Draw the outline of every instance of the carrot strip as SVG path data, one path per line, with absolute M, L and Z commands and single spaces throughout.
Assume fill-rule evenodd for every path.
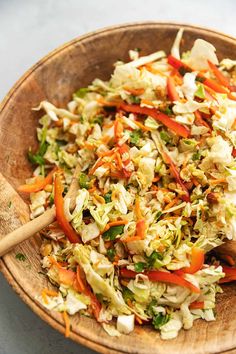
M 150 131 L 152 130 L 141 123 L 137 121 L 133 122 L 141 129 L 144 131 Z
M 217 184 L 226 183 L 226 179 L 224 178 L 221 178 L 217 179 L 211 179 L 209 180 L 210 184 Z
M 189 307 L 189 309 L 204 309 L 204 301 L 195 301 L 191 303 Z
M 121 158 L 119 153 L 117 152 L 116 151 L 115 155 L 117 162 L 119 171 L 120 170 L 122 170 L 123 166 Z
M 56 209 L 56 215 L 57 221 L 59 225 L 71 243 L 74 243 L 81 242 L 79 235 L 76 232 L 72 227 L 66 217 L 64 213 L 64 200 L 62 195 L 63 191 L 63 187 L 59 174 L 56 174 L 54 184 L 54 201 Z
M 67 339 L 70 335 L 70 322 L 69 317 L 66 311 L 63 311 L 62 315 L 65 325 L 65 337 L 67 337 Z
M 130 236 L 122 240 L 123 243 L 127 243 L 135 241 L 139 241 L 143 239 L 139 236 Z
M 165 206 L 164 210 L 167 210 L 174 206 L 174 205 L 178 203 L 179 199 L 177 198 L 175 198 Z
M 151 101 L 146 99 L 142 99 L 141 101 L 141 105 L 146 105 L 150 106 L 155 107 L 155 104 Z
M 193 247 L 192 250 L 192 256 L 191 263 L 189 267 L 182 268 L 181 271 L 185 272 L 183 273 L 193 274 L 197 272 L 198 270 L 202 269 L 204 262 L 204 252 L 202 249 L 195 247 Z
M 57 297 L 58 295 L 58 293 L 56 291 L 48 289 L 44 289 L 43 292 L 47 295 L 53 297 Z
M 216 78 L 219 82 L 221 84 L 226 87 L 230 89 L 230 86 L 229 81 L 217 67 L 212 62 L 208 60 L 208 64 L 211 70 L 215 76 Z
M 121 101 L 107 101 L 102 98 L 98 98 L 100 99 L 97 99 L 97 102 L 102 105 L 104 106 L 111 107 L 119 107 L 119 106 L 121 103 Z
M 91 187 L 93 188 L 88 189 L 88 191 L 90 194 L 94 192 L 95 190 L 96 192 L 96 186 Z
M 120 120 L 121 119 L 116 119 L 114 123 L 114 139 L 117 144 L 119 140 L 122 137 L 123 133 L 123 126 Z
M 43 179 L 41 181 L 41 179 L 36 182 L 32 184 L 27 184 L 19 186 L 18 189 L 19 192 L 30 193 L 37 192 L 45 188 L 46 185 L 51 184 L 52 184 L 54 172 L 55 173 L 58 169 L 57 167 L 54 167 L 52 171 Z
M 208 128 L 210 132 L 211 130 L 212 132 L 212 129 L 208 123 L 203 119 L 201 114 L 198 110 L 194 112 L 195 118 L 195 124 L 199 126 L 204 126 Z
M 110 156 L 114 154 L 114 150 L 113 149 L 108 151 L 103 152 L 99 152 L 96 154 L 100 157 L 105 157 Z
M 93 175 L 97 168 L 104 164 L 104 161 L 99 159 L 97 161 L 90 170 L 89 173 L 89 175 Z
M 165 77 L 167 76 L 166 74 L 159 70 L 155 68 L 153 68 L 151 64 L 147 64 L 143 66 L 143 68 L 152 73 L 158 75 Z
M 145 237 L 146 228 L 146 224 L 144 219 L 140 220 L 138 220 L 136 224 L 136 237 L 140 239 L 144 239 Z
M 108 230 L 112 227 L 114 226 L 125 225 L 128 223 L 128 220 L 116 220 L 118 221 L 109 222 L 106 226 L 102 232 L 103 233 Z
M 81 270 L 79 266 L 77 266 L 76 273 L 76 278 L 80 289 L 80 293 L 81 292 L 83 293 L 85 290 L 85 286 L 83 281 L 82 278 Z
M 180 99 L 175 87 L 175 83 L 173 77 L 170 77 L 170 75 L 167 79 L 167 93 L 170 100 L 170 101 L 174 102 L 172 101 L 179 101 L 179 99 Z
M 86 281 L 86 279 L 83 279 L 82 276 L 82 271 L 78 265 L 77 268 L 77 279 L 82 293 L 88 296 L 89 296 L 91 303 L 91 307 L 94 315 L 97 321 L 99 320 L 99 316 L 101 309 L 101 305 L 97 298 L 93 293 Z
M 185 201 L 188 202 L 190 201 L 190 199 L 189 193 L 183 182 L 175 165 L 169 156 L 165 153 L 163 153 L 163 157 L 165 161 L 170 167 L 170 171 L 172 175 L 175 179 L 176 181 L 181 187 L 185 193 L 186 194 L 180 197 Z
M 140 201 L 138 197 L 137 197 L 135 201 L 135 212 L 137 219 L 138 220 L 142 220 L 143 218 L 140 207 Z
M 49 302 L 47 298 L 47 296 L 44 290 L 42 290 L 41 295 L 42 298 L 44 303 L 46 304 L 50 303 Z
M 143 88 L 138 88 L 136 89 L 125 86 L 126 87 L 123 87 L 125 91 L 126 91 L 136 96 L 138 96 L 144 93 L 145 91 L 145 89 Z

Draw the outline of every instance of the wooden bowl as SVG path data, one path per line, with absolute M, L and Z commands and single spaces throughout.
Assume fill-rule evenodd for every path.
M 31 175 L 31 167 L 26 158 L 26 152 L 30 145 L 33 149 L 37 145 L 35 130 L 40 113 L 32 111 L 31 108 L 37 106 L 41 100 L 47 100 L 57 105 L 62 106 L 68 102 L 73 92 L 80 87 L 86 86 L 96 77 L 103 79 L 108 78 L 112 70 L 113 63 L 119 58 L 127 60 L 128 50 L 139 47 L 144 55 L 163 48 L 168 53 L 180 25 L 167 23 L 158 23 L 146 22 L 112 27 L 89 34 L 71 41 L 48 55 L 31 68 L 14 86 L 2 103 L 0 113 L 0 169 L 6 180 L 0 177 L 0 194 L 1 198 L 0 215 L 0 233 L 5 234 L 27 220 L 29 215 L 27 205 L 7 182 L 16 187 Z M 176 339 L 168 341 L 162 341 L 158 333 L 148 326 L 137 327 L 131 335 L 124 335 L 118 339 L 109 337 L 95 320 L 77 315 L 73 316 L 71 338 L 80 343 L 102 353 L 198 353 L 217 353 L 230 350 L 235 353 L 236 343 L 236 286 L 226 286 L 224 293 L 218 297 L 217 306 L 217 320 L 209 323 L 201 320 L 195 322 L 193 328 L 187 331 L 182 330 Z M 64 332 L 64 326 L 60 313 L 46 311 L 35 298 L 43 288 L 50 286 L 47 280 L 41 273 L 39 249 L 40 239 L 36 237 L 25 242 L 0 260 L 1 270 L 8 281 L 21 298 L 30 306 L 35 313 L 60 332 Z M 185 25 L 183 50 L 191 48 L 194 40 L 200 37 L 209 41 L 216 47 L 219 58 L 228 57 L 233 57 L 236 50 L 236 43 L 234 39 L 226 35 L 202 28 Z M 19 252 L 24 253 L 27 257 L 26 262 L 21 262 L 14 256 Z

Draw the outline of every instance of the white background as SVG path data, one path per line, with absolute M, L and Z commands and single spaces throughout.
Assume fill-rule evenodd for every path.
M 159 21 L 172 21 L 200 25 L 211 28 L 236 36 L 236 26 L 235 22 L 236 0 L 91 0 L 0 0 L 0 101 L 17 79 L 31 66 L 47 53 L 61 44 L 87 32 L 103 27 L 126 22 L 150 20 Z M 34 315 L 28 307 L 18 298 L 0 274 L 0 354 L 88 354 L 93 352 L 66 339 Z

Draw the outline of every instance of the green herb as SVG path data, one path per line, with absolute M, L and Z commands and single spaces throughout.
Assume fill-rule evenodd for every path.
M 88 176 L 84 173 L 82 173 L 79 175 L 78 182 L 80 186 L 80 188 L 82 188 L 89 189 L 90 185 L 90 180 Z
M 10 209 L 12 205 L 12 201 L 9 201 L 8 206 L 9 210 Z
M 87 88 L 81 88 L 75 92 L 74 95 L 76 97 L 80 98 L 84 98 L 85 96 L 89 91 L 89 89 Z
M 122 294 L 125 301 L 126 303 L 127 301 L 128 300 L 132 300 L 130 301 L 134 300 L 134 295 L 131 290 L 126 287 L 124 288 L 123 289 Z
M 201 156 L 200 152 L 198 151 L 192 155 L 192 159 L 193 161 L 200 160 Z
M 195 96 L 201 99 L 205 99 L 205 90 L 203 85 L 201 84 L 199 84 L 196 93 L 195 91 Z
M 155 251 L 153 251 L 151 255 L 148 258 L 147 256 L 148 268 L 153 268 L 156 261 L 158 260 L 162 261 L 163 259 L 163 258 L 162 254 Z
M 139 52 L 137 53 L 141 52 L 141 48 L 134 48 L 134 51 Z
M 131 103 L 134 104 L 140 104 L 141 100 L 140 98 L 134 95 L 130 95 L 129 98 Z
M 49 197 L 49 205 L 52 207 L 54 203 L 54 195 L 52 192 Z
M 112 248 L 107 250 L 107 255 L 110 261 L 113 262 L 114 260 L 114 258 L 116 254 L 115 249 Z
M 110 192 L 108 192 L 108 193 L 104 195 L 104 198 L 106 203 L 110 203 L 112 201 L 111 198 L 112 193 Z
M 142 136 L 142 131 L 138 129 L 139 130 L 135 130 L 130 133 L 130 143 L 134 145 L 137 145 L 139 141 L 139 140 Z
M 173 114 L 172 108 L 170 106 L 166 106 L 168 107 L 162 112 L 169 116 Z
M 43 157 L 47 150 L 48 144 L 46 141 L 47 129 L 48 128 L 44 128 L 42 129 L 41 140 L 40 145 L 38 151 L 34 154 L 32 153 L 31 148 L 29 149 L 28 154 L 28 159 L 32 164 L 36 164 L 40 166 L 43 166 L 45 163 L 45 161 Z M 43 172 L 42 174 L 44 174 L 44 173 L 44 169 L 42 169 L 41 172 Z
M 16 259 L 20 261 L 25 261 L 26 260 L 26 256 L 25 255 L 21 253 L 17 253 L 15 256 Z
M 80 122 L 83 123 L 84 123 L 84 117 L 82 115 L 80 118 Z
M 115 239 L 117 235 L 121 235 L 123 233 L 124 229 L 124 225 L 116 225 L 118 226 L 113 226 L 109 229 L 102 234 L 104 235 L 102 235 L 105 240 L 115 240 Z
M 159 313 L 153 317 L 152 323 L 155 329 L 159 329 L 164 325 L 170 320 L 170 315 L 164 315 L 160 313 Z
M 156 221 L 158 221 L 162 215 L 162 212 L 160 211 L 158 211 L 156 215 Z
M 154 316 L 153 307 L 157 306 L 157 300 L 153 299 L 149 304 L 147 308 L 147 312 L 149 316 Z
M 38 153 L 34 154 L 31 151 L 31 149 L 29 149 L 28 154 L 28 159 L 32 164 L 43 165 L 45 164 L 45 162 L 44 158 L 40 155 Z
M 94 118 L 93 123 L 94 124 L 99 124 L 101 126 L 103 122 L 104 118 L 103 116 L 98 116 Z
M 160 135 L 161 139 L 167 143 L 169 143 L 171 139 L 169 135 L 166 131 L 162 130 L 160 133 Z
M 137 272 L 141 272 L 145 269 L 146 265 L 147 264 L 143 262 L 139 262 L 134 265 L 136 273 Z

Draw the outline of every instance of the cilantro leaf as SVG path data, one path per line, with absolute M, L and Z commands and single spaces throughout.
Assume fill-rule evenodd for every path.
M 112 262 L 114 261 L 114 258 L 116 254 L 115 249 L 111 248 L 112 249 L 108 249 L 107 252 L 108 259 Z
M 200 160 L 201 155 L 199 151 L 198 151 L 192 155 L 192 159 L 193 161 Z
M 102 235 L 105 240 L 115 240 L 116 236 L 122 234 L 124 230 L 124 225 L 116 225 L 118 226 L 113 226 L 109 229 L 102 234 L 104 235 Z
M 157 252 L 158 251 L 153 251 L 151 255 L 148 258 L 147 256 L 148 268 L 153 268 L 155 264 L 155 262 L 159 260 L 162 261 L 163 259 L 163 258 L 162 254 Z
M 113 193 L 109 192 L 105 194 L 104 197 L 106 203 L 110 203 L 111 201 L 111 196 L 112 194 Z
M 130 95 L 129 98 L 131 103 L 134 104 L 140 104 L 141 100 L 140 98 L 134 95 Z
M 171 139 L 169 135 L 166 131 L 163 130 L 160 132 L 160 136 L 161 138 L 164 142 L 169 143 Z
M 95 117 L 93 121 L 93 124 L 99 124 L 101 126 L 103 122 L 104 118 L 104 117 L 100 115 L 100 116 Z
M 90 180 L 88 176 L 84 173 L 82 173 L 79 175 L 78 182 L 80 186 L 80 188 L 82 188 L 89 189 L 90 185 Z
M 158 221 L 162 215 L 162 212 L 160 211 L 158 211 L 156 215 L 156 221 Z
M 133 131 L 130 134 L 130 143 L 134 145 L 137 145 L 139 141 L 139 140 L 142 136 L 142 131 L 138 129 Z
M 130 301 L 134 300 L 134 295 L 131 290 L 126 287 L 124 289 L 123 287 L 122 295 L 126 303 L 127 301 L 128 300 L 132 300 Z
M 89 91 L 89 89 L 87 88 L 81 88 L 75 92 L 74 95 L 76 97 L 80 98 L 84 98 L 85 96 Z
M 25 255 L 21 253 L 17 253 L 15 256 L 16 259 L 20 261 L 25 261 L 26 260 L 26 256 Z
M 160 313 L 159 313 L 153 317 L 152 323 L 155 329 L 159 329 L 164 325 L 170 320 L 170 315 L 164 315 Z

